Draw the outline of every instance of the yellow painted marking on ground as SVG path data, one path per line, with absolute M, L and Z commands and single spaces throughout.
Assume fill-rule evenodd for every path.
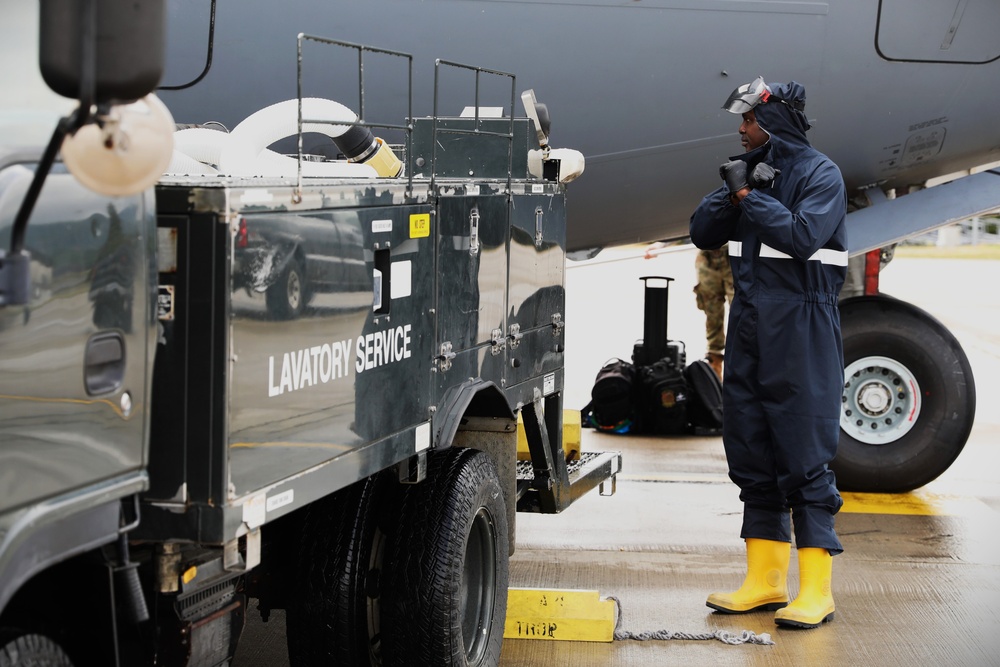
M 972 509 L 977 509 L 981 502 L 974 498 L 938 494 L 922 490 L 908 493 L 893 494 L 845 492 L 841 494 L 844 502 L 841 512 L 852 513 L 939 516 L 969 515 Z
M 508 607 L 504 635 L 504 639 L 522 639 L 607 642 L 613 641 L 616 610 L 614 600 L 601 600 L 598 590 L 572 590 L 509 588 L 508 593 Z
M 857 513 L 899 515 L 943 516 L 967 516 L 977 511 L 990 508 L 977 498 L 933 493 L 922 489 L 913 492 L 897 494 L 842 492 L 844 504 L 840 512 L 845 513 Z M 732 483 L 727 475 L 712 473 L 696 473 L 668 472 L 670 473 L 617 474 L 618 481 L 661 482 L 659 483 Z

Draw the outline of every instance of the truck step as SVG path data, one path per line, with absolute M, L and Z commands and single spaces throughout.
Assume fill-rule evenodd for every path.
M 565 509 L 584 494 L 596 487 L 601 487 L 601 495 L 613 495 L 615 486 L 616 476 L 621 470 L 621 452 L 585 452 L 580 454 L 579 459 L 571 460 L 566 463 L 568 483 L 562 485 L 557 478 L 551 477 L 540 483 L 536 483 L 536 472 L 531 461 L 517 461 L 517 471 L 518 511 L 550 513 L 556 513 Z M 612 483 L 609 492 L 605 493 L 605 482 Z

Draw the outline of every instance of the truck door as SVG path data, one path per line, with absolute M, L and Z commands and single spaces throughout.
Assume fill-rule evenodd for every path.
M 506 362 L 504 339 L 506 335 L 507 248 L 509 232 L 507 196 L 494 192 L 487 193 L 484 185 L 483 193 L 470 196 L 441 196 L 438 208 L 438 269 L 436 278 L 438 316 L 437 349 L 444 362 L 438 375 L 439 396 L 450 387 L 470 378 L 481 377 L 503 388 Z
M 31 254 L 31 300 L 26 306 L 0 306 L 0 489 L 0 512 L 63 493 L 140 468 L 144 462 L 144 426 L 147 416 L 147 359 L 151 346 L 151 306 L 148 296 L 152 194 L 112 199 L 93 194 L 79 184 L 58 164 L 48 178 L 27 229 L 26 248 Z M 0 241 L 7 247 L 13 221 L 34 171 L 32 164 L 3 163 L 0 155 Z
M 555 186 L 538 184 L 537 189 L 551 188 L 551 194 L 534 194 L 515 198 L 511 215 L 510 262 L 507 329 L 508 333 L 508 386 L 512 387 L 563 367 L 565 300 L 564 282 L 565 262 L 565 197 L 555 192 Z

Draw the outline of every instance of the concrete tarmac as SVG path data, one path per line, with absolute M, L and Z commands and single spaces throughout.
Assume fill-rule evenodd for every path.
M 505 640 L 501 662 L 504 667 L 555 666 L 732 665 L 969 666 L 1000 665 L 1000 408 L 1000 294 L 1000 261 L 899 258 L 882 272 L 882 291 L 923 307 L 952 330 L 970 358 L 976 379 L 977 415 L 971 438 L 957 461 L 941 477 L 914 493 L 889 498 L 845 494 L 846 504 L 836 521 L 845 552 L 834 559 L 835 620 L 811 631 L 777 628 L 769 611 L 734 616 L 715 613 L 704 605 L 708 592 L 738 588 L 745 571 L 744 548 L 739 535 L 742 508 L 736 487 L 729 481 L 721 438 L 611 436 L 584 429 L 584 451 L 621 450 L 624 466 L 612 498 L 591 493 L 559 516 L 518 514 L 517 548 L 510 565 L 511 587 L 586 589 L 621 600 L 621 629 L 635 633 L 660 630 L 697 634 L 716 631 L 768 633 L 774 645 L 728 645 L 716 640 L 616 641 L 611 643 Z M 609 357 L 629 358 L 634 341 L 642 337 L 642 275 L 672 276 L 668 337 L 686 342 L 689 361 L 704 355 L 704 318 L 694 305 L 694 249 L 681 246 L 653 260 L 641 260 L 641 247 L 609 250 L 590 262 L 569 265 L 567 272 L 567 333 L 566 408 L 580 408 L 586 403 L 596 372 Z M 264 626 L 251 611 L 236 667 L 287 665 L 280 613 Z M 798 588 L 794 554 L 789 580 L 792 593 Z

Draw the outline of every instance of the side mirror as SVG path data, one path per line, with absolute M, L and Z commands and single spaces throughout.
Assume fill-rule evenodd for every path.
M 92 102 L 98 104 L 115 104 L 135 101 L 155 90 L 164 72 L 165 20 L 164 0 L 91 0 L 96 8 L 94 17 L 88 16 L 91 3 L 78 0 L 40 0 L 40 31 L 39 64 L 43 78 L 52 90 L 65 97 L 81 99 L 89 93 L 83 89 L 85 76 L 92 76 L 94 85 Z M 94 72 L 84 73 L 83 49 L 88 46 L 95 49 Z M 96 35 L 95 45 L 84 45 L 86 34 Z
M 59 95 L 79 98 L 81 106 L 60 146 L 66 166 L 80 182 L 94 191 L 110 196 L 128 195 L 150 187 L 168 166 L 172 150 L 173 120 L 165 106 L 152 94 L 164 73 L 165 0 L 40 0 L 39 65 L 44 80 Z
M 24 248 L 27 225 L 43 185 L 60 149 L 72 174 L 85 185 L 108 196 L 124 196 L 152 186 L 169 163 L 172 150 L 173 121 L 166 107 L 152 95 L 162 76 L 164 67 L 165 0 L 39 0 L 39 64 L 42 77 L 55 93 L 81 101 L 76 111 L 61 120 L 44 152 L 12 227 L 9 253 L 0 249 L 0 306 L 28 304 L 30 289 L 30 254 Z

